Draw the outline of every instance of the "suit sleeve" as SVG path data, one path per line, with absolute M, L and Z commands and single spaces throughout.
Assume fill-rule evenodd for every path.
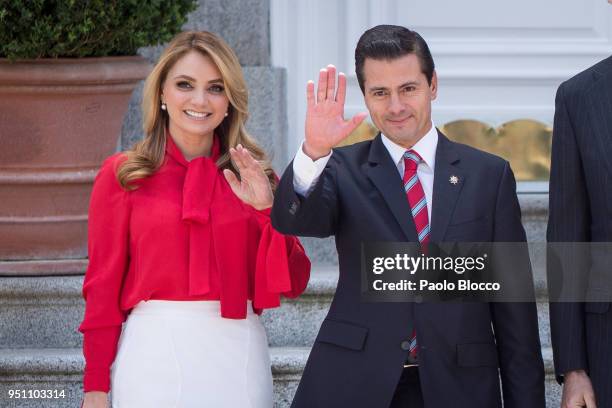
M 553 286 L 561 282 L 562 265 L 570 265 L 575 273 L 589 274 L 589 258 L 584 254 L 572 253 L 572 259 L 567 259 L 567 254 L 555 253 L 555 242 L 590 242 L 590 233 L 589 226 L 591 222 L 588 199 L 580 154 L 566 99 L 565 86 L 561 85 L 557 91 L 552 144 L 551 172 L 549 190 L 549 217 L 547 231 L 547 240 L 549 244 L 547 254 L 547 273 L 550 293 L 556 293 L 561 289 Z M 587 370 L 584 312 L 584 303 L 551 302 L 549 306 L 552 343 L 556 378 L 559 383 L 563 383 L 563 375 L 569 371 L 581 369 Z M 579 282 L 586 282 L 585 275 Z
M 282 176 L 277 188 L 271 214 L 272 224 L 275 229 L 283 234 L 316 237 L 326 237 L 335 234 L 338 209 L 336 175 L 337 157 L 335 153 L 329 161 L 313 189 L 306 197 L 299 195 L 294 188 L 293 162 L 290 163 Z
M 540 408 L 545 406 L 544 372 L 539 335 L 536 302 L 500 302 L 491 303 L 493 326 L 498 350 L 504 402 L 504 407 L 509 408 L 529 407 Z M 516 192 L 516 183 L 510 165 L 506 162 L 503 171 L 497 197 L 494 224 L 494 242 L 503 243 L 526 242 L 526 236 L 521 221 L 521 212 Z M 501 272 L 508 275 L 513 274 L 512 279 L 517 280 L 523 285 L 525 291 L 529 291 L 529 298 L 534 298 L 533 280 L 527 245 L 505 245 L 500 249 L 506 252 L 501 259 L 512 259 L 512 267 Z M 512 251 L 511 255 L 507 251 Z

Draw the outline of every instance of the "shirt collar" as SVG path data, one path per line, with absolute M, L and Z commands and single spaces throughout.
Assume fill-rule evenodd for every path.
M 433 170 L 435 167 L 435 157 L 438 141 L 438 134 L 435 125 L 432 121 L 430 130 L 412 147 L 412 150 L 416 151 L 421 157 L 427 166 Z M 397 144 L 383 134 L 381 133 L 382 142 L 388 151 L 396 165 L 398 165 L 407 149 Z

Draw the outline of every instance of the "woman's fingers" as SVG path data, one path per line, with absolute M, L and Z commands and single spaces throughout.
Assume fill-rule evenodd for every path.
M 245 176 L 247 172 L 251 172 L 250 175 L 255 174 L 262 171 L 260 164 L 255 159 L 248 150 L 240 144 L 234 149 L 230 149 L 230 153 L 231 153 L 237 168 L 241 176 Z
M 270 206 L 272 198 L 270 186 L 264 171 L 249 151 L 239 144 L 235 149 L 229 149 L 239 171 L 240 179 L 234 172 L 229 169 L 224 169 L 223 174 L 234 193 L 244 202 L 258 208 L 266 208 Z
M 223 169 L 223 174 L 226 180 L 232 189 L 235 193 L 239 191 L 240 185 L 240 183 L 237 178 L 233 171 L 232 171 L 228 169 Z
M 241 157 L 242 165 L 244 166 L 244 170 L 245 169 L 251 170 L 259 168 L 257 163 L 253 158 L 249 151 L 241 145 L 238 145 L 238 151 Z
M 236 166 L 237 170 L 241 173 L 245 167 L 242 156 L 239 150 L 239 149 L 243 148 L 239 145 L 235 147 L 237 148 L 230 148 L 230 154 L 235 166 Z

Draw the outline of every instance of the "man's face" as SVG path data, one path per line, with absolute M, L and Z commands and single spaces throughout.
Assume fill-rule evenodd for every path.
M 366 58 L 363 67 L 365 102 L 374 123 L 382 133 L 396 143 L 408 149 L 427 133 L 431 127 L 431 101 L 436 98 L 437 90 L 437 77 L 434 71 L 431 85 L 428 84 L 426 76 L 422 73 L 418 57 L 414 54 L 409 54 L 393 60 L 377 60 Z

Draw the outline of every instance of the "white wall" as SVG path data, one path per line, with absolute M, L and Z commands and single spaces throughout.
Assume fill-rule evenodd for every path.
M 354 73 L 354 49 L 359 37 L 367 28 L 382 23 L 403 25 L 420 33 L 428 43 L 434 57 L 439 78 L 439 94 L 434 106 L 433 119 L 439 125 L 458 119 L 477 119 L 495 127 L 510 120 L 528 118 L 552 124 L 556 88 L 564 80 L 612 53 L 612 6 L 605 0 L 402 0 L 271 0 L 272 64 L 287 68 L 287 108 L 289 124 L 288 156 L 292 158 L 303 137 L 305 106 L 305 84 L 308 79 L 316 79 L 319 69 L 331 63 L 347 74 L 349 87 L 347 95 L 346 117 L 366 109 Z

